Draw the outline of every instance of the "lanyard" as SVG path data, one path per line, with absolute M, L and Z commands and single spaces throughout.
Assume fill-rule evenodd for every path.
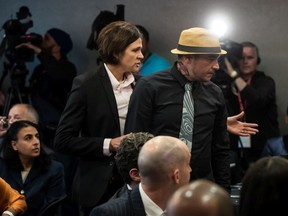
M 241 111 L 245 111 L 245 109 L 247 105 L 247 101 L 245 100 L 243 103 L 240 92 L 239 90 L 237 95 L 240 108 Z M 250 85 L 252 79 L 252 75 L 251 77 L 249 77 L 248 81 L 247 79 L 247 84 Z

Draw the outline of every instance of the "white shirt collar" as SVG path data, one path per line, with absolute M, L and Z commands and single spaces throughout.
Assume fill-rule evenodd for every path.
M 124 88 L 130 85 L 135 82 L 135 79 L 132 73 L 131 72 L 127 72 L 125 73 L 126 79 L 125 78 L 124 82 L 119 82 L 115 77 L 111 71 L 109 69 L 106 63 L 104 63 L 104 66 L 107 72 L 113 88 L 114 89 Z
M 146 215 L 149 216 L 158 216 L 162 215 L 163 211 L 156 203 L 154 203 L 144 191 L 142 187 L 141 182 L 139 185 L 139 189 L 140 193 L 144 206 Z

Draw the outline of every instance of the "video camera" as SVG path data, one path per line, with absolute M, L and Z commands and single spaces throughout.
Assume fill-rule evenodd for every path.
M 15 44 L 16 46 L 23 43 L 30 43 L 36 46 L 40 47 L 42 42 L 42 36 L 38 34 L 34 33 L 29 33 L 31 34 L 22 35 L 15 39 Z M 32 49 L 30 49 L 24 46 L 16 49 L 15 50 L 15 55 L 16 61 L 21 61 L 30 62 L 34 61 L 34 55 L 35 57 L 34 50 Z
M 5 36 L 1 44 L 0 57 L 2 57 L 4 53 L 6 57 L 12 65 L 15 63 L 20 63 L 24 62 L 33 61 L 35 56 L 33 50 L 29 49 L 30 48 L 23 47 L 16 49 L 16 46 L 22 43 L 32 43 L 33 45 L 40 46 L 42 42 L 42 35 L 34 33 L 26 34 L 26 31 L 33 26 L 33 21 L 29 19 L 32 16 L 30 12 L 28 7 L 22 6 L 17 13 L 17 19 L 12 19 L 8 20 L 4 23 L 2 27 L 5 31 Z
M 243 46 L 240 44 L 236 42 L 229 40 L 222 40 L 224 41 L 220 41 L 221 47 L 223 49 L 227 51 L 227 53 L 226 55 L 222 55 L 219 60 L 220 68 L 220 70 L 224 70 L 225 72 L 227 69 L 224 60 L 224 58 L 227 58 L 231 64 L 234 69 L 236 69 L 239 67 L 238 64 L 238 60 L 242 58 Z
M 226 58 L 229 60 L 232 66 L 236 71 L 239 70 L 238 60 L 242 58 L 243 46 L 240 44 L 236 42 L 229 40 L 222 40 L 224 41 L 220 41 L 221 45 L 221 48 L 227 51 L 227 55 L 221 55 L 219 59 L 219 70 L 214 73 L 214 75 L 211 80 L 220 87 L 223 93 L 225 98 L 227 99 L 231 96 L 232 92 L 231 87 L 231 83 L 232 81 L 229 75 L 226 73 L 227 69 L 224 60 Z
M 97 39 L 100 32 L 105 26 L 112 22 L 117 21 L 124 21 L 125 11 L 125 6 L 123 5 L 116 5 L 117 9 L 116 13 L 114 14 L 113 12 L 105 10 L 100 12 L 97 16 L 93 22 L 92 26 L 92 30 L 87 43 L 87 48 L 91 50 L 96 49 L 94 50 L 98 50 L 97 43 Z
M 33 26 L 33 22 L 31 19 L 31 14 L 28 7 L 22 6 L 16 14 L 17 19 L 10 19 L 5 22 L 1 28 L 5 30 L 5 34 L 0 47 L 0 58 L 4 55 L 7 61 L 3 61 L 3 71 L 2 75 L 0 79 L 0 88 L 1 88 L 6 76 L 9 74 L 11 82 L 11 86 L 7 98 L 11 98 L 15 88 L 19 92 L 14 94 L 20 98 L 20 92 L 26 92 L 26 88 L 25 85 L 26 81 L 26 77 L 30 71 L 27 68 L 25 63 L 29 61 L 33 61 L 35 56 L 34 51 L 24 46 L 16 49 L 16 46 L 22 43 L 31 43 L 36 46 L 41 46 L 42 40 L 42 36 L 38 34 L 34 33 L 26 34 L 27 30 Z M 10 100 L 7 100 L 7 105 L 5 101 L 4 112 L 6 114 L 10 104 Z M 19 99 L 20 103 L 22 101 Z

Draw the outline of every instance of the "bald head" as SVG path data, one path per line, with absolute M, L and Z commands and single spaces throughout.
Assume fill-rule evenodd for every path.
M 22 120 L 26 120 L 32 122 L 36 124 L 38 124 L 39 120 L 39 117 L 37 112 L 33 106 L 29 104 L 16 104 L 12 106 L 12 107 L 9 111 L 8 117 L 9 121 L 10 125 L 11 124 L 16 121 Z
M 201 179 L 193 182 L 188 185 L 183 186 L 176 191 L 168 202 L 167 211 L 167 216 L 191 216 L 189 215 L 198 216 L 234 216 L 234 211 L 233 204 L 228 193 L 222 188 L 218 185 L 213 182 L 207 180 Z
M 175 179 L 181 184 L 189 182 L 191 169 L 190 166 L 190 153 L 185 143 L 178 139 L 173 137 L 167 136 L 158 136 L 149 140 L 142 148 L 139 155 L 138 160 L 138 165 L 140 173 L 142 185 L 146 183 L 150 185 L 155 184 L 162 184 L 167 181 L 171 180 L 171 175 L 174 175 L 176 170 L 176 174 L 179 175 L 179 179 Z

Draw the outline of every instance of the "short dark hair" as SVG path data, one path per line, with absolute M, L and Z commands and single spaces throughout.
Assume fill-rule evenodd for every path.
M 135 132 L 137 133 L 132 133 L 127 136 L 124 138 L 122 140 L 119 147 L 116 152 L 115 159 L 119 172 L 121 175 L 123 179 L 127 184 L 131 183 L 132 180 L 129 174 L 129 173 L 132 168 L 137 168 L 138 170 L 138 166 L 137 162 L 139 153 L 143 145 L 149 140 L 155 136 L 151 134 L 146 132 Z
M 47 32 L 61 48 L 61 53 L 64 57 L 65 56 L 71 51 L 73 47 L 73 43 L 71 38 L 69 34 L 66 32 L 60 29 L 56 28 L 52 28 L 47 31 Z
M 4 137 L 2 144 L 1 150 L 3 151 L 3 157 L 7 164 L 11 169 L 14 169 L 22 171 L 24 169 L 20 160 L 18 152 L 13 149 L 12 145 L 12 141 L 15 141 L 19 138 L 17 138 L 19 131 L 23 128 L 25 128 L 31 126 L 35 128 L 38 132 L 39 133 L 40 147 L 40 154 L 38 158 L 35 158 L 34 163 L 35 166 L 39 166 L 43 168 L 44 169 L 48 169 L 51 163 L 51 157 L 47 154 L 43 148 L 41 141 L 41 135 L 40 130 L 37 124 L 24 120 L 20 120 L 22 121 L 17 121 L 12 124 L 11 125 L 8 130 Z
M 98 51 L 101 58 L 103 62 L 107 63 L 114 64 L 114 65 L 119 63 L 119 59 L 116 56 L 124 52 L 127 47 L 138 39 L 141 38 L 141 34 L 137 27 L 134 25 L 130 23 L 123 21 L 116 21 L 109 24 L 102 29 L 97 40 Z

